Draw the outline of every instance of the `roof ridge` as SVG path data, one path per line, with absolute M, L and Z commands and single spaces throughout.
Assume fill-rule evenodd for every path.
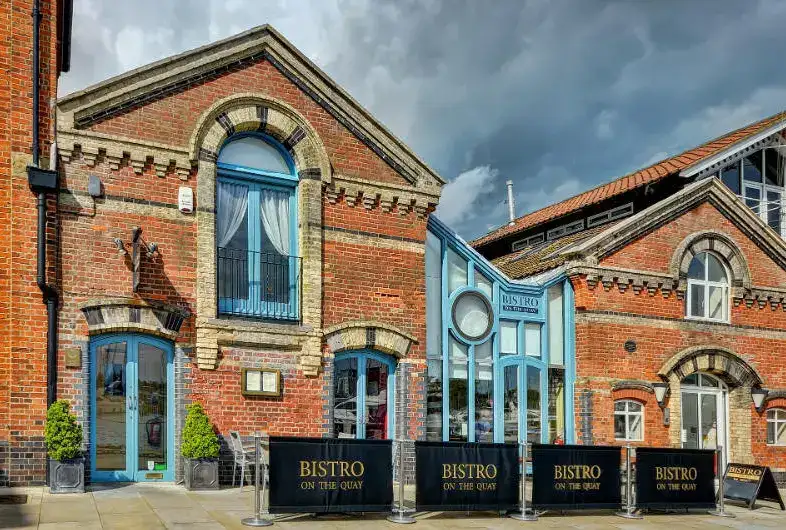
M 656 162 L 607 181 L 555 203 L 550 204 L 522 215 L 514 219 L 512 227 L 508 222 L 469 242 L 472 246 L 484 244 L 498 240 L 506 236 L 525 230 L 527 226 L 516 229 L 519 221 L 549 209 L 564 205 L 580 197 L 587 197 L 604 188 L 615 185 L 627 178 L 634 178 L 640 175 L 645 177 L 629 186 L 618 185 L 618 189 L 611 195 L 616 195 L 656 181 L 666 176 L 677 172 L 701 160 L 709 157 L 714 153 L 730 147 L 742 141 L 753 133 L 753 131 L 733 139 L 729 144 L 710 147 L 713 143 L 721 143 L 725 140 L 729 140 L 747 129 L 756 128 L 767 123 L 772 126 L 780 120 L 786 122 L 786 109 L 738 128 L 706 141 L 694 147 L 686 149 L 679 153 L 662 159 Z M 569 214 L 589 204 L 594 204 L 604 199 L 595 199 L 587 204 L 577 206 L 560 213 L 547 220 L 554 220 Z M 688 158 L 694 155 L 693 151 L 710 148 L 710 152 L 702 155 L 695 155 L 696 159 L 687 163 L 677 160 L 681 158 Z M 662 169 L 664 173 L 660 176 L 658 169 Z M 668 167 L 669 164 L 675 168 Z

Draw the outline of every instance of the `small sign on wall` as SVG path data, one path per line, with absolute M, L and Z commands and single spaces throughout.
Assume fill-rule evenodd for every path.
M 66 348 L 64 352 L 65 354 L 65 364 L 67 368 L 81 368 L 81 364 L 82 352 L 80 348 Z
M 252 396 L 260 396 L 277 397 L 281 395 L 281 379 L 279 370 L 260 368 L 243 368 L 241 372 L 241 391 L 243 395 Z

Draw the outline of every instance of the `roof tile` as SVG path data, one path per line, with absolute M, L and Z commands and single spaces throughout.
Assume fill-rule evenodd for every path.
M 709 157 L 726 148 L 757 133 L 781 120 L 786 119 L 786 112 L 782 112 L 709 141 L 704 144 L 629 174 L 560 202 L 530 213 L 516 219 L 513 225 L 505 225 L 471 242 L 473 246 L 481 246 L 499 240 L 510 234 L 516 233 L 550 220 L 560 217 L 585 206 L 597 203 L 607 198 L 661 179 L 699 161 Z

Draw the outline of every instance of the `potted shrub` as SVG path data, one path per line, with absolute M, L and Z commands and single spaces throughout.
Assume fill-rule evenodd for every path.
M 45 430 L 45 439 L 49 460 L 50 492 L 55 493 L 84 493 L 84 461 L 81 448 L 83 436 L 82 427 L 77 423 L 75 415 L 70 413 L 68 401 L 58 400 L 48 408 Z
M 187 407 L 187 414 L 184 428 L 182 432 L 181 453 L 185 460 L 185 487 L 190 490 L 207 489 L 218 489 L 219 485 L 218 474 L 218 466 L 219 444 L 218 438 L 201 404 L 195 403 Z

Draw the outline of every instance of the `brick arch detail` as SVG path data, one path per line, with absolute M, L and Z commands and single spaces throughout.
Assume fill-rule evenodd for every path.
M 278 141 L 288 150 L 294 161 L 299 175 L 330 181 L 332 173 L 328 155 L 323 143 L 313 127 L 291 106 L 281 101 L 260 94 L 242 93 L 225 98 L 216 102 L 201 115 L 189 141 L 189 157 L 193 163 L 210 162 L 214 163 L 225 140 L 238 132 L 257 131 L 270 135 Z
M 690 234 L 676 248 L 671 259 L 669 269 L 670 273 L 677 283 L 677 290 L 684 292 L 687 288 L 687 275 L 690 264 L 695 255 L 706 251 L 710 251 L 721 257 L 725 262 L 731 271 L 732 276 L 730 284 L 734 298 L 741 298 L 746 290 L 750 289 L 752 284 L 750 271 L 747 261 L 738 244 L 729 235 L 713 230 L 706 230 Z
M 326 328 L 324 332 L 325 341 L 331 353 L 335 354 L 342 351 L 365 349 L 371 349 L 392 355 L 399 359 L 406 356 L 412 344 L 417 343 L 416 338 L 393 326 L 384 323 L 369 321 L 357 321 L 344 323 Z
M 737 387 L 749 387 L 763 384 L 763 380 L 755 368 L 734 352 L 721 346 L 698 346 L 685 349 L 671 357 L 662 367 L 658 373 L 661 378 L 668 381 L 679 382 L 687 376 L 699 372 L 707 372 L 718 376 L 730 385 Z
M 291 349 L 298 356 L 300 368 L 310 377 L 318 375 L 322 355 L 319 334 L 313 331 L 322 328 L 322 285 L 321 281 L 322 261 L 322 186 L 331 179 L 331 168 L 325 147 L 313 128 L 292 106 L 260 94 L 243 93 L 219 100 L 202 114 L 190 139 L 189 157 L 198 164 L 197 179 L 197 241 L 196 360 L 199 368 L 211 370 L 218 367 L 220 346 L 242 338 L 246 341 Z M 238 324 L 230 339 L 225 338 L 228 332 L 211 320 L 217 316 L 215 229 L 216 164 L 218 153 L 225 140 L 234 134 L 246 131 L 259 131 L 271 135 L 288 150 L 294 161 L 299 178 L 297 191 L 298 224 L 297 229 L 298 243 L 295 251 L 301 259 L 300 320 L 301 326 L 294 328 L 285 324 L 275 324 L 247 330 Z

